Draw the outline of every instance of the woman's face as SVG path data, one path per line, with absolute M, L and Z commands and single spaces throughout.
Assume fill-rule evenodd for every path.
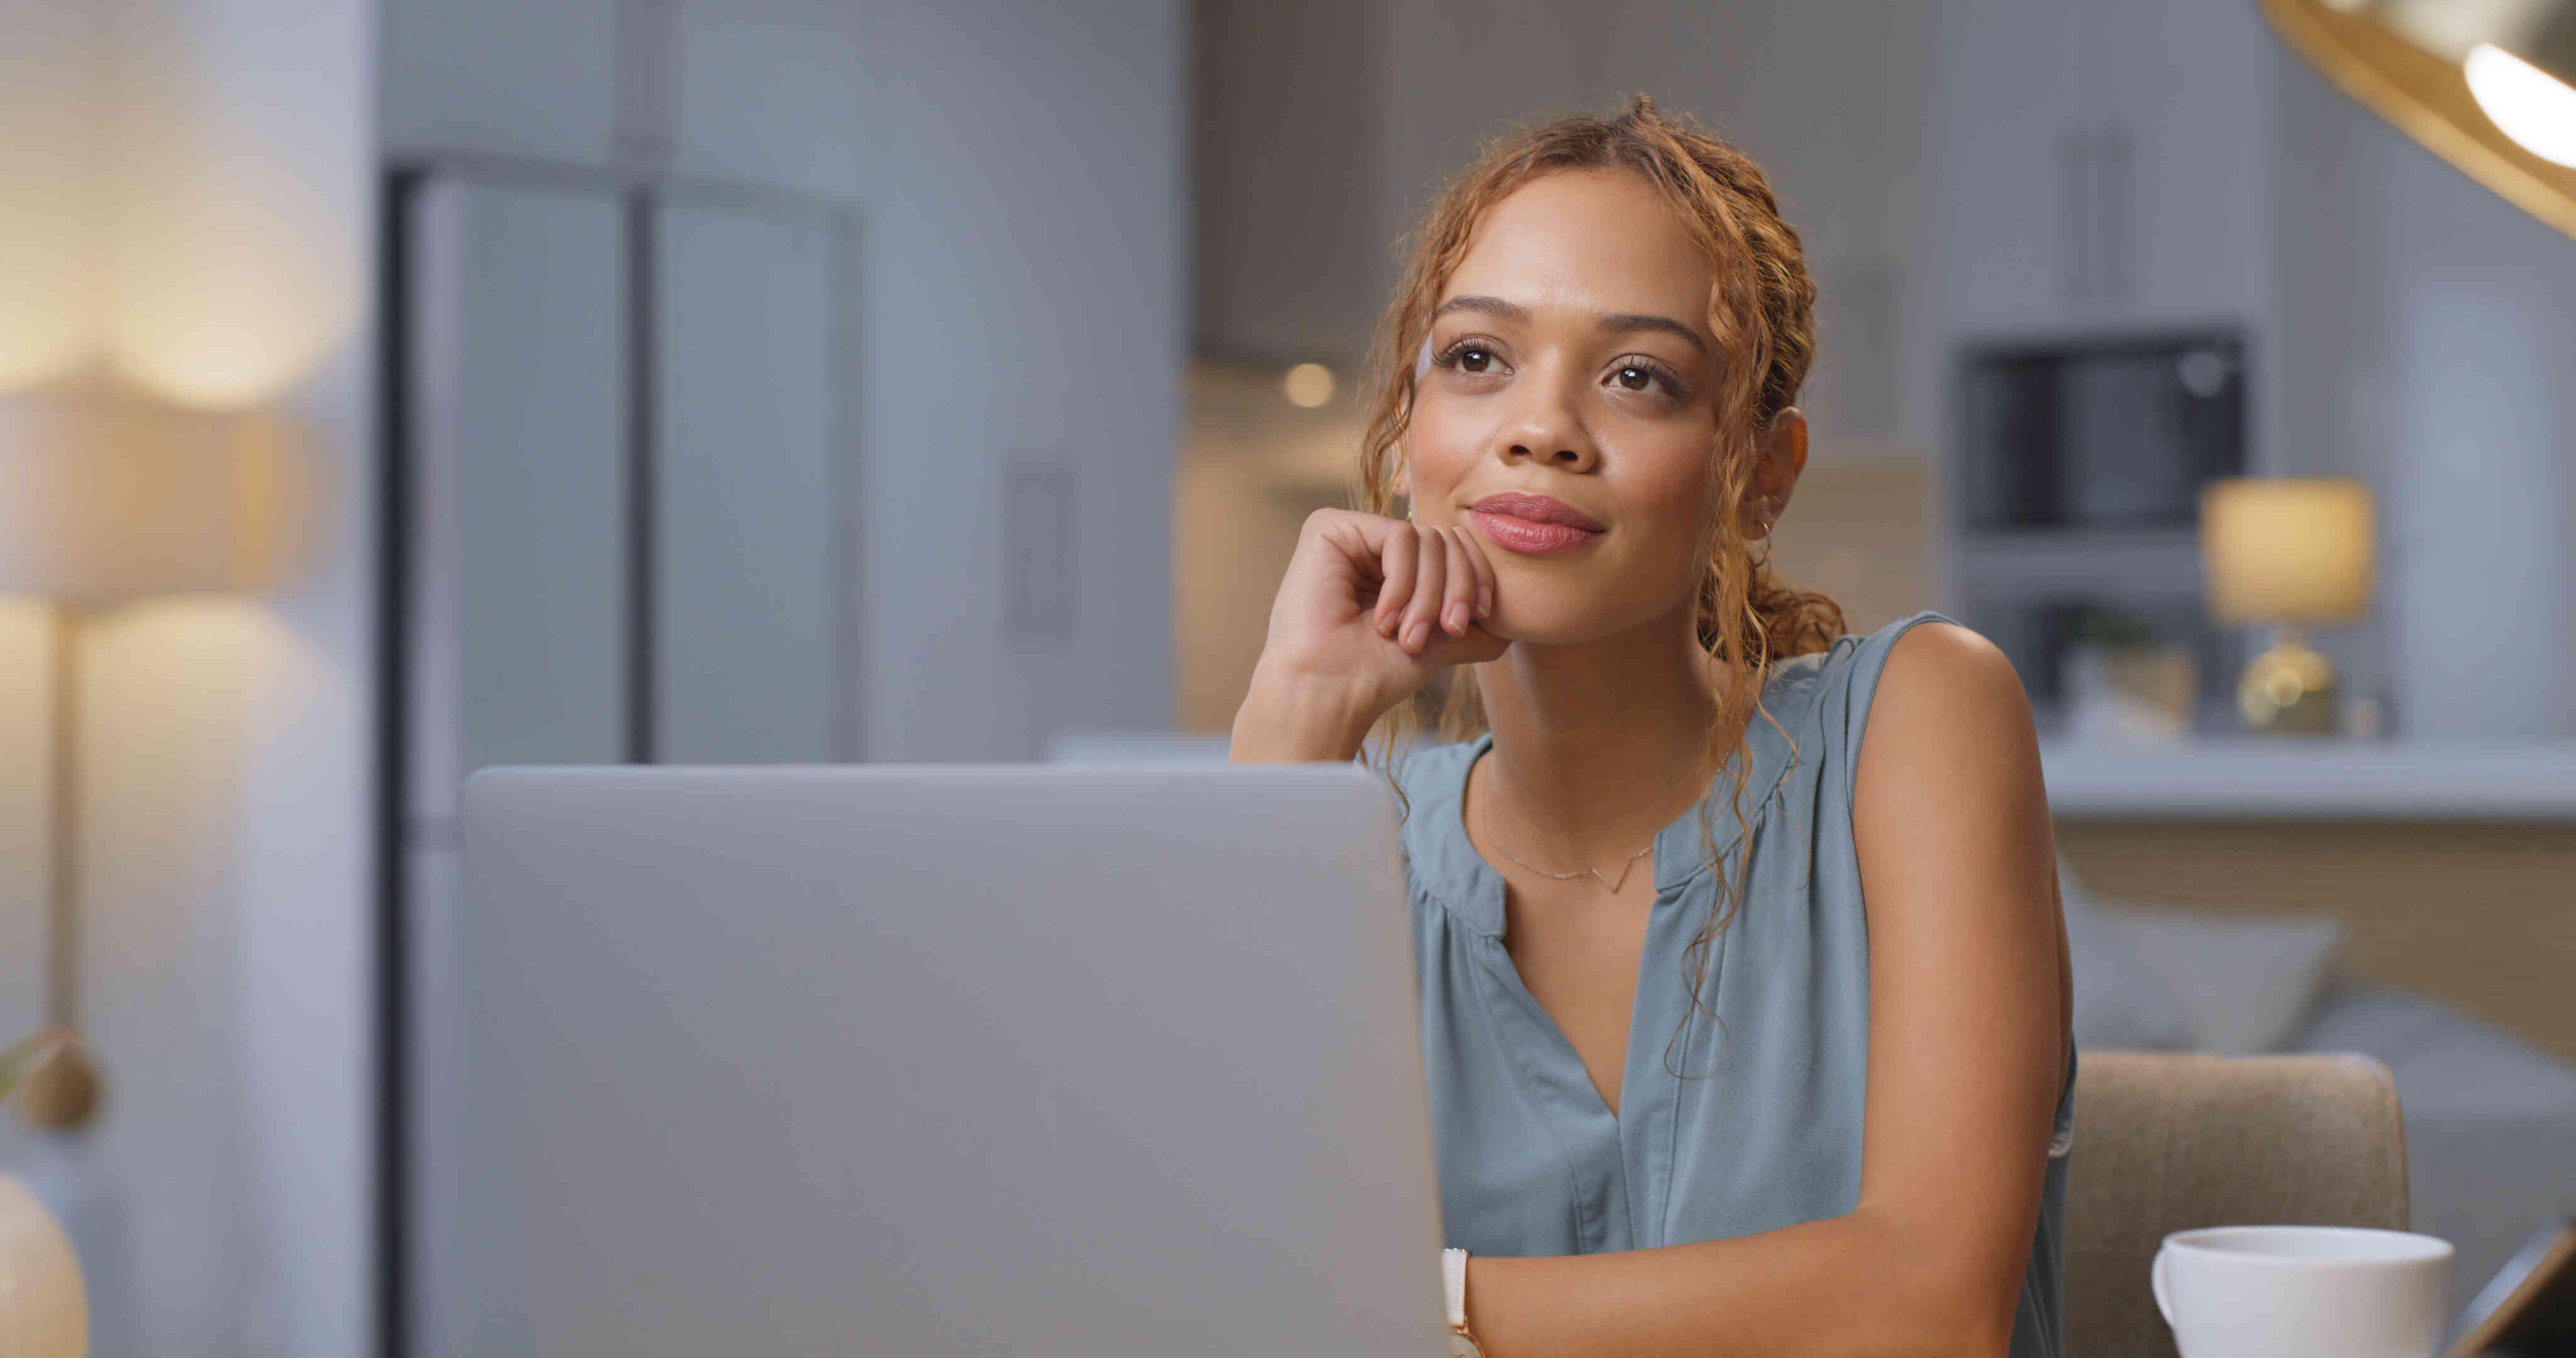
M 1485 213 L 1435 307 L 1430 332 L 1431 366 L 1419 376 L 1397 482 L 1424 526 L 1464 525 L 1478 535 L 1496 572 L 1496 610 L 1486 626 L 1502 637 L 1538 644 L 1577 644 L 1650 624 L 1692 609 L 1710 526 L 1705 496 L 1715 431 L 1714 392 L 1724 359 L 1709 328 L 1712 271 L 1671 206 L 1642 178 L 1623 172 L 1561 171 L 1524 184 Z

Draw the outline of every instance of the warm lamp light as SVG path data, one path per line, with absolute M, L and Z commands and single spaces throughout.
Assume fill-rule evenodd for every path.
M 2259 0 L 2266 17 L 2285 41 L 2352 97 L 2475 180 L 2570 236 L 2576 236 L 2576 0 Z
M 273 583 L 284 571 L 305 491 L 273 422 L 249 415 L 208 413 L 137 401 L 76 397 L 0 397 L 0 593 L 29 594 L 77 604 L 109 603 L 165 595 L 250 589 Z
M 276 425 L 259 417 L 186 410 L 111 393 L 68 393 L 0 398 L 0 591 L 56 600 L 53 682 L 48 1012 L 51 1025 L 77 1033 L 80 850 L 77 650 L 84 611 L 142 598 L 257 588 L 280 577 L 305 516 L 306 489 Z M 85 1046 L 75 1039 L 26 1077 L 20 1108 L 39 1125 L 66 1130 L 86 1124 L 99 1102 L 100 1078 Z
M 2478 44 L 2464 61 L 2464 75 L 2475 98 L 2497 127 L 2526 149 L 2555 164 L 2576 169 L 2576 87 L 2491 44 Z
M 1292 404 L 1310 409 L 1323 407 L 1331 400 L 1335 390 L 1335 379 L 1330 369 L 1319 363 L 1308 362 L 1297 364 L 1288 369 L 1282 380 L 1283 393 Z
M 2223 479 L 2205 489 L 2201 505 L 2201 530 L 2212 611 L 2223 621 L 2234 623 L 2285 623 L 2327 625 L 2350 621 L 2368 611 L 2375 575 L 2373 500 L 2368 485 L 2347 479 Z
M 2375 515 L 2369 487 L 2352 479 L 2222 479 L 2203 488 L 2200 522 L 2209 607 L 2220 621 L 2237 624 L 2278 624 L 2283 631 L 2277 644 L 2250 664 L 2239 688 L 2240 709 L 2257 729 L 2323 734 L 2334 730 L 2334 677 L 2330 661 L 2302 643 L 2300 628 L 2349 622 L 2367 613 L 2375 581 Z

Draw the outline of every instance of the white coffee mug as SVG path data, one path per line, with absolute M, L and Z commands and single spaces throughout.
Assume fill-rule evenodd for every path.
M 2159 1309 L 2171 1327 L 2182 1358 L 2429 1358 L 2445 1335 L 2454 1249 L 2445 1240 L 2414 1233 L 2359 1228 L 2306 1226 L 2233 1226 L 2167 1234 L 2151 1267 L 2150 1284 Z

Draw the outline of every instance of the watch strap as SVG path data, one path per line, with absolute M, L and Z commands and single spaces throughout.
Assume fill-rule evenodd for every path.
M 1445 1304 L 1444 1319 L 1453 1332 L 1466 1334 L 1465 1288 L 1469 1251 L 1452 1247 L 1442 1250 L 1442 1266 Z

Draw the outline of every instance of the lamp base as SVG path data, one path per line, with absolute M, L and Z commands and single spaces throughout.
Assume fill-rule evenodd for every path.
M 2239 707 L 2250 729 L 2258 732 L 2297 735 L 2335 735 L 2337 707 L 2333 664 L 2286 628 L 2280 642 L 2250 662 L 2238 686 Z
M 21 1112 L 31 1124 L 57 1132 L 71 1132 L 86 1126 L 97 1112 L 102 1096 L 102 1077 L 80 1042 L 75 1041 L 62 1047 L 55 1055 L 27 1075 L 19 1092 Z

